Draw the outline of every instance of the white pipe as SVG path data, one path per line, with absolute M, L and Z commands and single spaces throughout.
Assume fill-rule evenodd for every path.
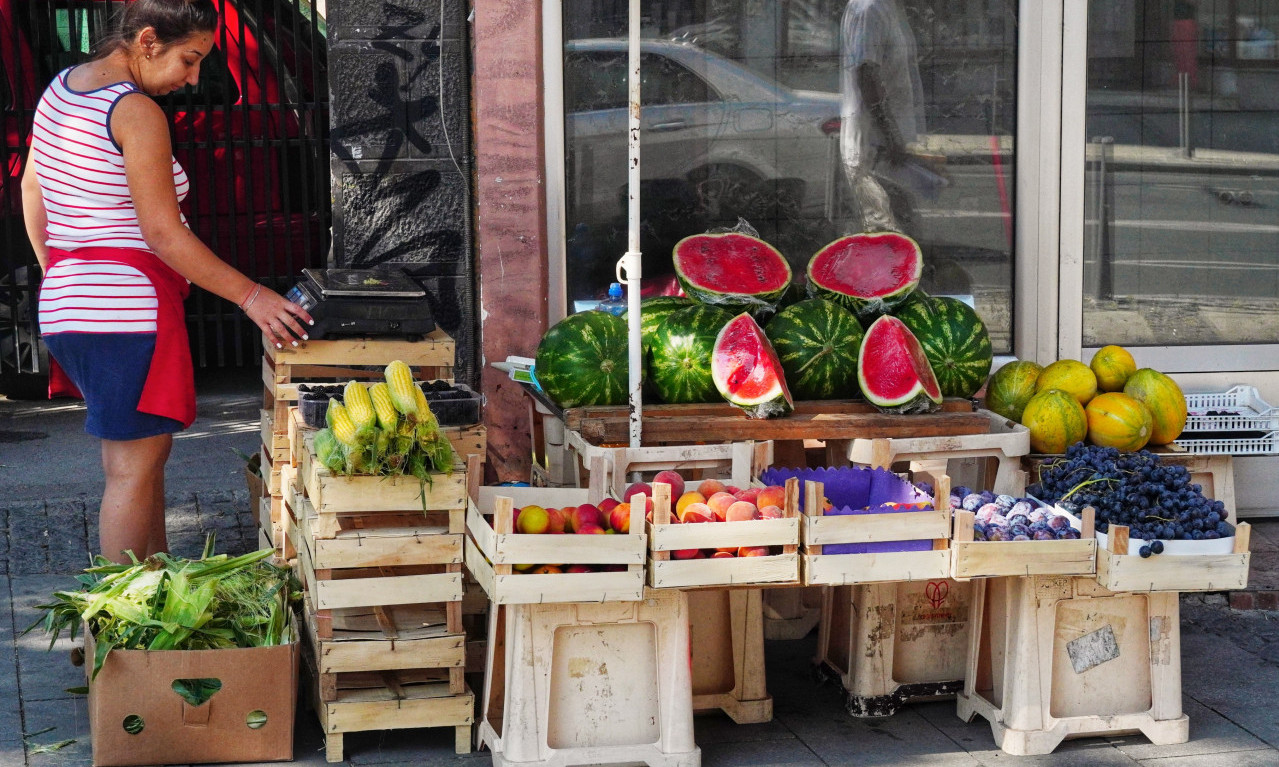
M 643 370 L 641 327 L 641 297 L 642 259 L 640 248 L 640 126 L 641 106 L 640 41 L 641 24 L 640 0 L 630 0 L 628 31 L 628 96 L 629 110 L 628 133 L 628 249 L 617 265 L 617 277 L 626 287 L 628 311 L 629 381 L 629 443 L 631 447 L 640 447 L 642 433 L 642 398 L 641 385 Z

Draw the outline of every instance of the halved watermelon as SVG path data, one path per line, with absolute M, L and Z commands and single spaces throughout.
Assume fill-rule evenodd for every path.
M 764 241 L 748 235 L 734 232 L 696 234 L 680 240 L 673 249 L 673 262 L 677 277 L 686 294 L 701 302 L 734 311 L 773 310 L 791 282 L 792 274 L 789 264 L 780 252 Z
M 715 386 L 727 401 L 741 408 L 752 418 L 768 418 L 786 415 L 793 410 L 793 401 L 785 381 L 783 369 L 771 344 L 760 327 L 749 313 L 742 313 L 728 322 L 718 334 L 712 355 L 711 371 Z
M 861 319 L 868 320 L 885 313 L 906 300 L 919 283 L 923 266 L 922 250 L 914 240 L 903 234 L 891 232 L 848 234 L 821 248 L 810 261 L 807 270 L 809 296 L 825 298 L 841 304 L 855 312 Z
M 921 344 L 902 321 L 886 314 L 870 325 L 863 340 L 858 360 L 858 382 L 866 399 L 883 412 L 890 413 L 930 412 L 939 408 L 943 398 L 939 385 Z

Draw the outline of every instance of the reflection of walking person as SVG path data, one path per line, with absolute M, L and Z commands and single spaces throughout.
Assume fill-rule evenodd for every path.
M 1187 74 L 1190 89 L 1195 90 L 1198 86 L 1198 55 L 1199 33 L 1194 4 L 1181 0 L 1174 5 L 1174 19 L 1171 26 L 1170 43 L 1173 62 L 1178 74 Z
M 923 91 L 916 60 L 916 44 L 899 0 L 849 0 L 841 22 L 841 121 L 840 144 L 844 174 L 865 231 L 904 230 L 910 216 L 907 190 L 913 186 L 907 161 L 909 148 L 923 130 Z

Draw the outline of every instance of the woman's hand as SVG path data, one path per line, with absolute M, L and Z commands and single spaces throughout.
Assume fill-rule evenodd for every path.
M 247 315 L 264 333 L 264 343 L 273 343 L 278 348 L 283 348 L 285 344 L 297 346 L 299 340 L 307 340 L 309 337 L 305 328 L 314 323 L 310 315 L 300 306 L 287 300 L 271 289 L 258 283 L 239 306 Z

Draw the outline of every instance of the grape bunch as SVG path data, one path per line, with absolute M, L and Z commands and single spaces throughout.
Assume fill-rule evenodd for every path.
M 1033 498 L 1016 498 L 1007 494 L 996 495 L 989 491 L 972 492 L 966 487 L 960 486 L 952 489 L 950 500 L 951 510 L 961 509 L 974 512 L 974 541 L 1058 540 L 1080 539 L 1080 532 L 1071 527 L 1067 517 L 1054 513 Z
M 1227 514 L 1223 502 L 1206 498 L 1200 485 L 1191 483 L 1189 471 L 1183 466 L 1163 465 L 1156 454 L 1146 451 L 1122 453 L 1115 449 L 1077 443 L 1068 448 L 1064 456 L 1041 466 L 1039 482 L 1027 488 L 1029 494 L 1076 513 L 1087 505 L 1095 509 L 1097 530 L 1106 532 L 1111 524 L 1129 526 L 1131 537 L 1154 542 L 1162 540 L 1205 540 L 1232 536 L 1235 528 L 1226 521 Z M 1142 556 L 1163 551 L 1161 544 L 1142 548 Z

